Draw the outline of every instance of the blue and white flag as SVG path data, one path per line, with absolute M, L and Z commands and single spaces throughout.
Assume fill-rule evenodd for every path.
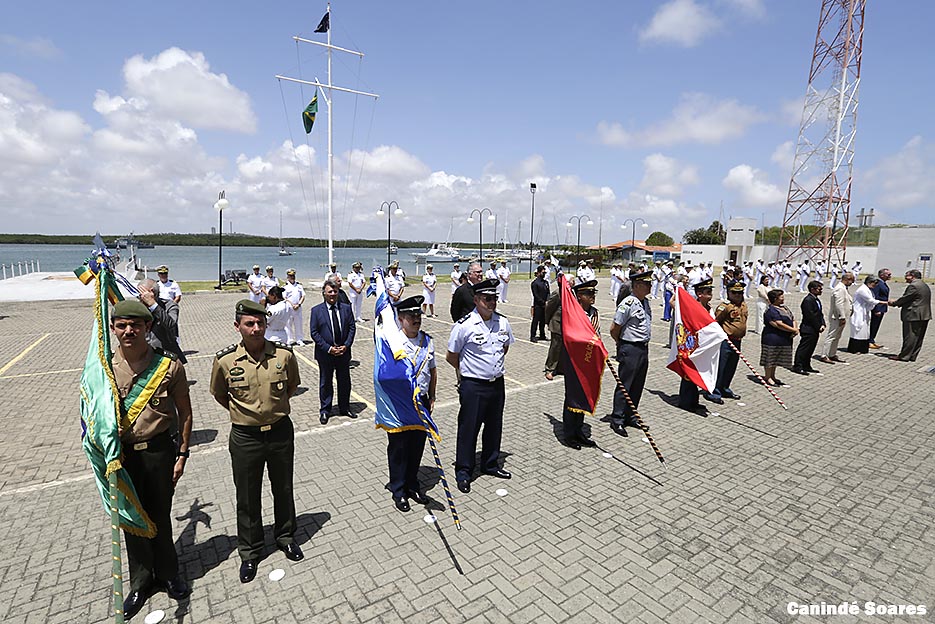
M 375 427 L 392 433 L 407 430 L 426 430 L 437 440 L 441 439 L 436 425 L 427 407 L 421 400 L 417 380 L 424 367 L 428 365 L 428 339 L 423 333 L 423 342 L 415 355 L 410 357 L 407 353 L 405 343 L 408 339 L 398 325 L 395 311 L 386 292 L 382 267 L 376 267 L 373 272 L 373 286 L 376 296 L 374 319 L 378 319 L 375 326 L 374 391 L 376 400 Z

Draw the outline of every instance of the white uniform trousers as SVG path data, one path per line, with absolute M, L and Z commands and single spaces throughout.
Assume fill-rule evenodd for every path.
M 304 343 L 304 329 L 302 308 L 301 306 L 297 309 L 292 310 L 290 318 L 286 325 L 287 329 L 291 329 L 293 336 L 293 341 Z
M 363 292 L 359 293 L 350 288 L 348 295 L 355 321 L 361 321 L 362 319 L 361 314 L 363 301 L 365 297 Z

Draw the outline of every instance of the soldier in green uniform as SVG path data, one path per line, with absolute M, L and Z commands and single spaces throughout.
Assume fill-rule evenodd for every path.
M 111 328 L 118 342 L 112 361 L 115 380 L 121 398 L 123 464 L 133 483 L 142 506 L 156 526 L 157 533 L 152 539 L 125 532 L 130 585 L 130 592 L 124 601 L 124 615 L 128 619 L 137 614 L 154 592 L 163 588 L 171 598 L 178 600 L 190 595 L 190 586 L 179 576 L 178 559 L 172 535 L 171 508 L 175 485 L 185 470 L 192 427 L 192 410 L 185 370 L 174 354 L 150 347 L 146 339 L 154 318 L 146 306 L 136 299 L 127 299 L 114 304 L 111 316 Z
M 212 368 L 210 392 L 221 406 L 228 410 L 232 423 L 229 444 L 237 504 L 238 549 L 241 557 L 240 579 L 243 584 L 254 580 L 264 548 L 264 539 L 261 504 L 261 488 L 264 466 L 268 471 L 274 504 L 274 535 L 277 547 L 292 561 L 301 560 L 304 555 L 294 540 L 296 521 L 293 493 L 294 431 L 290 417 L 290 399 L 300 383 L 298 366 L 291 347 L 265 339 L 267 313 L 264 307 L 248 299 L 236 303 L 235 327 L 241 335 L 242 340 L 218 352 Z

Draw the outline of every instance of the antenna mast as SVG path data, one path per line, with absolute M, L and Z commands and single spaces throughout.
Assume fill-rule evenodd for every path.
M 830 266 L 832 258 L 843 264 L 847 242 L 862 49 L 862 41 L 866 0 L 822 0 L 820 17 L 796 148 L 795 156 L 779 243 L 778 258 L 785 261 L 794 258 L 811 262 L 817 258 L 825 261 L 825 267 Z M 818 227 L 799 241 L 795 234 L 796 222 L 811 221 Z

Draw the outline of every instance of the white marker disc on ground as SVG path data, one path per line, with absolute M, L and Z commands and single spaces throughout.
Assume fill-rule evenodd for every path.
M 739 402 L 736 404 L 741 407 L 745 407 L 747 403 Z
M 613 458 L 613 454 L 608 452 L 604 452 L 603 455 L 604 458 Z
M 165 616 L 165 612 L 161 610 L 156 610 L 146 615 L 144 619 L 145 624 L 157 624 L 163 620 Z
M 643 440 L 641 441 L 648 443 L 649 441 L 649 439 L 645 437 L 644 437 L 640 439 Z
M 507 495 L 508 493 L 507 489 L 499 488 L 501 489 L 497 489 L 495 493 L 499 496 L 502 497 Z
M 720 415 L 720 413 L 718 412 L 710 412 L 710 415 L 715 417 L 719 417 Z
M 436 518 L 435 516 L 431 514 L 426 514 L 423 519 L 426 524 L 432 524 L 436 522 Z
M 817 373 L 810 373 L 818 376 L 824 376 L 824 374 L 820 372 L 815 372 Z
M 277 582 L 283 579 L 285 575 L 285 571 L 282 569 L 273 569 L 269 574 L 269 579 L 274 582 Z

